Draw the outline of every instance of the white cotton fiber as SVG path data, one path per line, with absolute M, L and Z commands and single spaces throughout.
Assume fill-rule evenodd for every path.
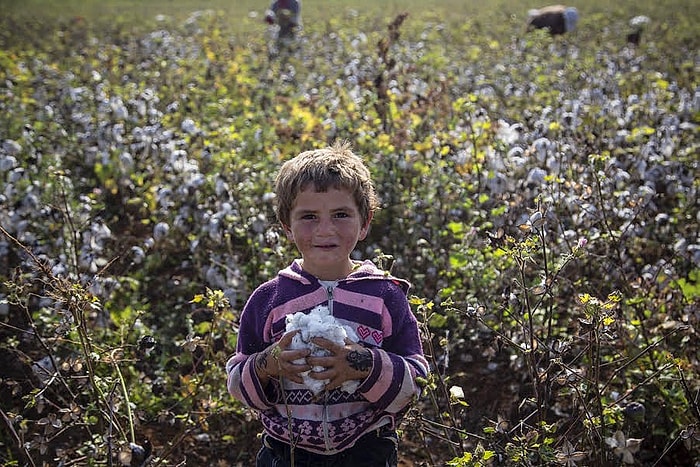
M 311 339 L 315 337 L 322 337 L 340 345 L 344 345 L 347 338 L 357 343 L 358 339 L 356 332 L 351 327 L 340 324 L 330 312 L 327 306 L 318 305 L 308 313 L 299 312 L 286 316 L 286 331 L 301 330 L 293 338 L 289 349 L 311 349 L 311 356 L 324 356 L 329 355 L 328 351 L 312 343 Z M 317 380 L 310 377 L 309 372 L 301 373 L 305 385 L 316 395 L 323 391 L 329 380 Z M 343 382 L 341 389 L 348 393 L 352 393 L 357 389 L 359 382 L 355 380 Z M 311 371 L 324 371 L 325 367 L 315 366 Z M 303 359 L 296 361 L 303 364 Z

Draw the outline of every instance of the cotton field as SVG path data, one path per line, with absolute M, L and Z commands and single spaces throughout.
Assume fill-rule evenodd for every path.
M 367 239 L 358 245 L 356 258 L 370 258 L 413 284 L 409 295 L 434 372 L 402 429 L 401 465 L 684 465 L 700 457 L 699 375 L 700 221 L 699 197 L 700 51 L 693 3 L 676 0 L 663 9 L 637 2 L 579 4 L 576 29 L 555 37 L 542 30 L 523 31 L 530 4 L 510 11 L 481 8 L 481 15 L 413 8 L 405 17 L 344 5 L 323 12 L 305 1 L 302 30 L 290 51 L 271 50 L 273 33 L 261 20 L 264 6 L 248 8 L 235 18 L 253 32 L 243 34 L 233 28 L 231 16 L 215 9 L 143 18 L 144 25 L 89 17 L 31 19 L 12 10 L 2 21 L 0 68 L 0 393 L 0 463 L 28 465 L 132 465 L 252 465 L 259 421 L 228 396 L 223 365 L 236 347 L 238 314 L 253 289 L 287 264 L 296 254 L 274 219 L 272 185 L 279 163 L 302 151 L 347 138 L 372 170 L 382 202 Z M 636 42 L 626 38 L 632 27 L 644 29 Z

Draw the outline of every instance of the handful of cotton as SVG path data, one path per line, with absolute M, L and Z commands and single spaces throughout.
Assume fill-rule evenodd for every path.
M 311 356 L 326 356 L 330 353 L 325 349 L 311 342 L 313 337 L 322 337 L 340 345 L 344 345 L 347 338 L 357 343 L 358 339 L 356 332 L 350 326 L 342 325 L 331 314 L 327 306 L 318 305 L 308 313 L 299 312 L 286 316 L 286 332 L 297 330 L 301 331 L 294 336 L 290 345 L 289 349 L 311 349 Z M 302 378 L 306 387 L 316 395 L 322 392 L 329 380 L 319 380 L 311 378 L 310 371 L 324 371 L 325 367 L 315 366 L 309 371 L 302 373 Z M 349 380 L 340 385 L 342 390 L 348 393 L 353 393 L 359 385 L 359 381 Z M 302 358 L 294 363 L 305 363 Z

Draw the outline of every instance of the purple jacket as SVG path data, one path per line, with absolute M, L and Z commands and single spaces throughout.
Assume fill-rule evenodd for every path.
M 274 438 L 309 451 L 329 455 L 347 449 L 362 435 L 384 425 L 394 427 L 409 405 L 421 393 L 415 377 L 426 377 L 429 370 L 422 349 L 417 323 L 407 300 L 408 282 L 398 279 L 379 269 L 370 261 L 364 261 L 347 278 L 340 280 L 331 295 L 315 277 L 305 272 L 297 259 L 276 277 L 257 288 L 247 302 L 241 315 L 236 354 L 227 361 L 228 390 L 236 398 L 259 412 L 265 431 Z M 319 304 L 327 305 L 338 321 L 353 328 L 364 346 L 373 351 L 373 366 L 369 375 L 352 395 L 337 389 L 321 393 L 317 398 L 306 386 L 283 380 L 284 391 L 275 380 L 263 388 L 255 372 L 253 356 L 281 338 L 285 331 L 287 315 L 301 311 L 308 312 Z

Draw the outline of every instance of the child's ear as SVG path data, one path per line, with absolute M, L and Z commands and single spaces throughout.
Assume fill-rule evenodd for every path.
M 281 223 L 282 227 L 287 238 L 291 241 L 293 241 L 293 235 L 290 227 L 283 223 Z
M 370 211 L 367 219 L 364 225 L 361 229 L 360 231 L 359 240 L 364 240 L 368 234 L 373 216 L 373 212 L 371 211 Z

